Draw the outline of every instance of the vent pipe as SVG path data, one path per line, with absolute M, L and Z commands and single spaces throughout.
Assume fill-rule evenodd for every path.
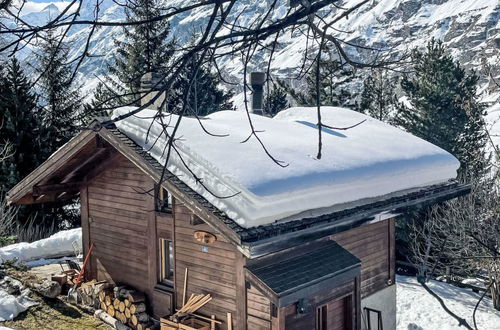
M 250 75 L 250 84 L 253 92 L 252 95 L 252 105 L 251 112 L 259 115 L 263 115 L 263 102 L 264 84 L 266 80 L 266 72 L 251 72 Z
M 141 77 L 141 90 L 143 94 L 140 102 L 141 106 L 145 105 L 147 103 L 160 92 L 161 86 L 159 83 L 162 79 L 161 75 L 155 72 L 148 72 Z M 155 100 L 153 104 L 148 105 L 148 108 L 154 110 L 159 110 L 162 104 L 165 99 L 165 93 L 161 93 L 163 94 Z

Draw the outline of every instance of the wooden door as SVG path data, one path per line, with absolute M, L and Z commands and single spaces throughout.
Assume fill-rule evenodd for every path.
M 316 330 L 352 330 L 352 295 L 349 295 L 340 299 L 332 301 L 320 306 L 316 310 Z

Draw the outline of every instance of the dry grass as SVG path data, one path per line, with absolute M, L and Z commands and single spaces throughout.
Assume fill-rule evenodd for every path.
M 31 307 L 26 311 L 20 314 L 12 321 L 4 322 L 0 322 L 0 326 L 8 327 L 14 329 L 25 330 L 40 330 L 44 329 L 59 330 L 73 330 L 96 329 L 109 330 L 111 328 L 96 318 L 77 307 L 66 303 L 59 299 L 50 299 L 44 298 L 32 292 L 31 297 L 39 303 L 39 305 Z M 25 272 L 19 272 L 10 270 L 9 275 L 22 281 L 25 285 L 29 283 L 35 283 L 38 279 L 34 276 Z

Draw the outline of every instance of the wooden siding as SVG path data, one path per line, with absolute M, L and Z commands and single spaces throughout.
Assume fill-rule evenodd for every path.
M 327 292 L 322 292 L 316 295 L 307 301 L 307 309 L 305 313 L 297 313 L 296 303 L 279 309 L 278 317 L 273 319 L 273 329 L 299 330 L 306 329 L 316 329 L 316 318 L 317 308 L 326 305 L 331 305 L 330 312 L 335 313 L 337 305 L 335 302 L 348 296 L 352 297 L 349 301 L 350 306 L 343 306 L 342 313 L 350 313 L 349 319 L 353 324 L 347 325 L 343 329 L 357 329 L 359 321 L 356 318 L 359 313 L 359 308 L 355 297 L 356 287 L 356 278 L 339 287 Z M 338 326 L 340 325 L 333 320 L 334 315 L 327 312 L 327 326 Z M 342 322 L 348 319 L 345 315 L 342 315 Z M 336 329 L 336 327 L 331 328 Z
M 247 329 L 263 330 L 267 330 L 271 328 L 271 304 L 269 300 L 259 291 L 253 287 L 249 287 L 247 290 Z
M 150 282 L 144 279 L 150 277 L 149 237 L 148 230 L 150 215 L 152 211 L 152 197 L 141 192 L 147 191 L 153 187 L 152 180 L 121 155 L 115 159 L 96 177 L 87 186 L 87 205 L 89 233 L 88 238 L 94 245 L 91 261 L 91 272 L 94 278 L 130 285 L 144 292 L 150 297 L 152 293 Z
M 198 312 L 208 316 L 214 314 L 218 320 L 225 321 L 227 312 L 232 313 L 235 326 L 246 318 L 242 313 L 237 313 L 237 300 L 241 295 L 237 294 L 238 283 L 237 269 L 238 259 L 242 257 L 234 245 L 228 242 L 220 233 L 216 232 L 205 223 L 196 225 L 191 225 L 191 218 L 192 212 L 175 200 L 174 205 L 174 216 L 175 222 L 174 227 L 175 277 L 176 305 L 178 309 L 182 304 L 182 297 L 185 267 L 189 269 L 187 293 L 188 299 L 191 294 L 210 294 L 214 298 Z M 207 231 L 217 236 L 217 242 L 210 244 L 204 244 L 195 240 L 193 235 L 195 231 Z M 225 322 L 219 329 L 228 329 Z M 209 248 L 207 252 L 202 251 L 203 247 Z
M 394 219 L 387 220 L 360 227 L 334 235 L 331 238 L 361 260 L 361 297 L 365 297 L 388 286 L 389 279 L 394 283 L 394 260 L 392 255 L 394 252 Z

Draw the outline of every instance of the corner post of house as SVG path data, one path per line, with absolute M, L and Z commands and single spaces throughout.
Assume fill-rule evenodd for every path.
M 392 218 L 388 220 L 389 232 L 389 279 L 391 282 L 391 284 L 395 284 L 395 267 L 396 253 L 395 244 L 396 246 L 395 237 L 395 218 Z
M 353 329 L 360 330 L 361 328 L 362 313 L 361 306 L 361 276 L 360 274 L 355 277 L 354 282 L 354 294 L 355 296 L 353 300 L 353 304 L 355 304 L 354 309 L 353 307 L 354 313 L 354 319 L 353 317 L 354 322 Z
M 157 237 L 156 230 L 157 232 L 156 219 L 156 207 L 155 194 L 151 195 L 147 194 L 148 198 L 147 199 L 146 208 L 148 216 L 147 217 L 147 222 L 148 252 L 148 291 L 150 297 L 152 297 L 154 288 L 157 283 Z M 147 189 L 152 189 L 153 192 L 155 188 L 155 183 L 149 179 Z
M 83 255 L 86 256 L 89 250 L 90 246 L 90 224 L 91 220 L 89 216 L 88 197 L 88 189 L 87 184 L 80 189 L 81 220 L 82 236 L 82 247 Z M 95 257 L 91 256 L 88 261 L 84 270 L 85 277 L 86 281 L 96 277 L 94 269 L 95 262 L 93 262 L 94 258 Z
M 235 320 L 235 329 L 240 329 L 244 330 L 247 329 L 247 289 L 245 277 L 245 267 L 247 259 L 242 253 L 237 253 L 236 260 L 236 287 L 237 291 L 236 308 L 237 314 Z

